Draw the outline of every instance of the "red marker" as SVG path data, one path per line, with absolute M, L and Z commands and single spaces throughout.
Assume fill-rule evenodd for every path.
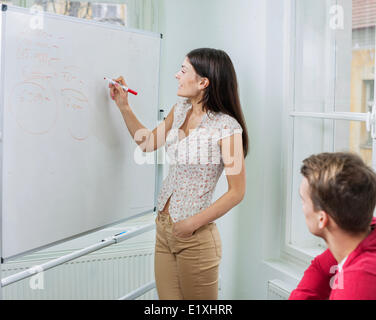
M 114 85 L 118 85 L 126 91 L 134 95 L 135 95 L 139 94 L 135 91 L 118 83 L 107 77 L 104 77 L 104 79 L 108 81 L 112 84 Z

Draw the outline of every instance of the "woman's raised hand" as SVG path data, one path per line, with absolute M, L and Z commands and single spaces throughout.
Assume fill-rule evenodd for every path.
M 121 111 L 129 107 L 128 100 L 128 92 L 123 89 L 122 89 L 120 85 L 127 87 L 127 85 L 123 77 L 121 76 L 116 79 L 111 79 L 114 81 L 118 83 L 120 83 L 115 85 L 111 83 L 109 84 L 110 92 L 111 97 L 115 102 Z

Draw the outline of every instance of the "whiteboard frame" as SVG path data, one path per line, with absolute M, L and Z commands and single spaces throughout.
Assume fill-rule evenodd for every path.
M 1 281 L 2 275 L 2 265 L 4 261 L 2 257 L 2 199 L 3 173 L 2 175 L 3 169 L 3 146 L 2 139 L 3 117 L 4 93 L 4 75 L 3 71 L 4 59 L 3 48 L 2 41 L 3 43 L 4 34 L 3 30 L 5 29 L 5 12 L 7 9 L 7 5 L 1 3 L 1 10 L 0 12 L 1 16 L 0 35 L 1 33 L 0 43 L 1 47 L 0 48 L 0 279 Z M 2 286 L 0 281 L 0 300 L 3 300 L 3 291 Z
M 154 207 L 142 212 L 133 215 L 112 223 L 74 235 L 70 237 L 57 241 L 11 256 L 4 258 L 2 253 L 3 243 L 2 238 L 3 204 L 3 127 L 3 115 L 5 99 L 4 96 L 5 58 L 5 38 L 6 12 L 11 11 L 11 12 L 30 13 L 30 9 L 15 6 L 11 6 L 7 4 L 1 4 L 1 13 L 2 17 L 1 24 L 1 44 L 0 78 L 0 151 L 0 177 L 1 181 L 0 190 L 0 258 L 1 262 L 0 267 L 0 280 L 1 278 L 1 264 L 25 256 L 78 238 L 107 228 L 150 213 L 155 213 L 157 208 L 158 186 L 160 177 L 158 167 L 158 160 L 156 150 L 154 155 L 155 175 Z M 156 38 L 163 39 L 163 35 L 159 33 L 125 27 L 104 22 L 100 22 L 46 12 L 42 15 L 52 18 L 69 22 L 80 23 L 115 30 L 129 32 L 148 36 Z M 162 46 L 160 42 L 157 86 L 156 117 L 157 121 L 156 126 L 158 125 L 160 96 L 160 66 Z M 0 286 L 0 300 L 2 299 L 1 284 Z

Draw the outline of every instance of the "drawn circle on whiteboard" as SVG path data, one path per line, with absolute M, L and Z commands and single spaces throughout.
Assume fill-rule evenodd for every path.
M 63 99 L 63 103 L 65 111 L 66 111 L 68 127 L 70 133 L 73 138 L 77 140 L 85 140 L 89 135 L 90 112 L 89 107 L 89 103 L 88 98 L 80 91 L 75 89 L 67 88 L 61 90 L 61 95 Z
M 10 100 L 11 110 L 19 127 L 30 134 L 40 135 L 48 133 L 52 129 L 56 122 L 57 118 L 57 108 L 55 100 L 49 91 L 39 84 L 32 82 L 22 82 L 15 85 L 13 88 Z

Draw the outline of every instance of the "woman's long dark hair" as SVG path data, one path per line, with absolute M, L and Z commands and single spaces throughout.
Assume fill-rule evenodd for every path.
M 242 137 L 244 158 L 246 157 L 248 152 L 248 133 L 241 106 L 238 91 L 238 86 L 236 74 L 234 67 L 230 58 L 224 51 L 210 48 L 202 48 L 193 50 L 186 55 L 198 75 L 209 79 L 209 85 L 206 89 L 202 101 L 204 108 L 213 112 L 221 112 L 229 115 L 235 118 L 239 123 L 243 130 Z

